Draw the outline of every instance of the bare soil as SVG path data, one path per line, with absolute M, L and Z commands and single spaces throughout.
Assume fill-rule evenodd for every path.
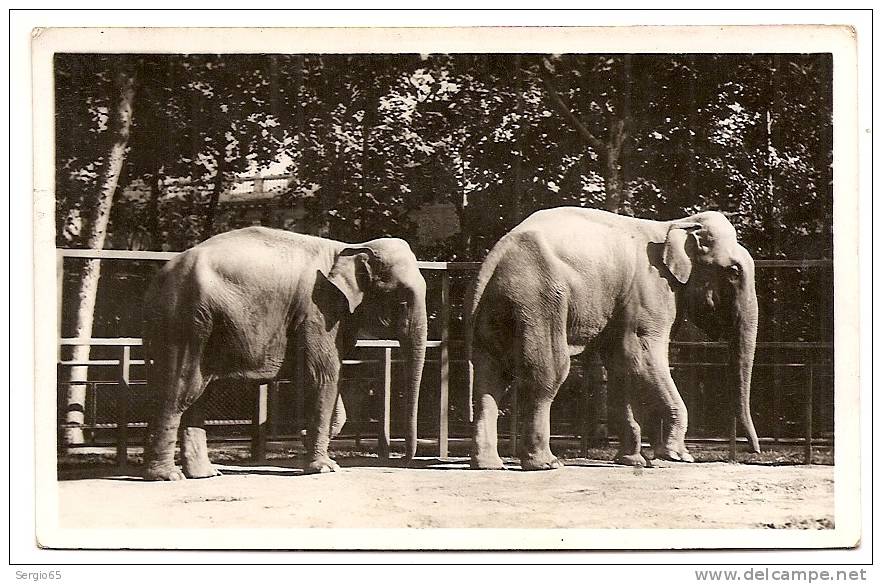
M 395 459 L 386 463 L 368 455 L 336 455 L 342 470 L 326 475 L 302 475 L 299 458 L 292 452 L 274 452 L 268 462 L 257 466 L 226 450 L 212 454 L 225 476 L 163 484 L 140 480 L 138 466 L 119 469 L 100 457 L 61 461 L 59 465 L 60 523 L 63 527 L 113 528 L 290 527 L 354 527 L 683 528 L 729 528 L 822 529 L 833 528 L 833 466 L 761 462 L 734 464 L 716 461 L 715 454 L 693 464 L 658 462 L 651 468 L 635 469 L 612 465 L 606 460 L 569 458 L 564 469 L 542 472 L 523 472 L 510 460 L 506 471 L 470 471 L 465 458 L 448 459 L 420 458 L 408 469 Z

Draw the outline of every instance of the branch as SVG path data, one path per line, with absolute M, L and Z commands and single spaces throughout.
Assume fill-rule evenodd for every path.
M 588 143 L 596 152 L 598 155 L 602 155 L 605 150 L 606 145 L 591 133 L 589 129 L 585 126 L 567 105 L 556 90 L 544 67 L 547 61 L 543 59 L 543 63 L 538 67 L 539 71 L 540 77 L 553 103 L 560 112 L 571 121 L 573 126 L 576 130 Z

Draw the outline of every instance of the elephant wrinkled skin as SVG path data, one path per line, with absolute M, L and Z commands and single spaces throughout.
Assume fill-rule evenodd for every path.
M 570 356 L 597 350 L 609 370 L 609 392 L 617 392 L 620 446 L 615 461 L 626 465 L 646 466 L 641 450 L 641 431 L 632 411 L 642 396 L 664 420 L 663 436 L 650 435 L 656 455 L 669 460 L 693 461 L 685 446 L 687 409 L 670 375 L 668 353 L 671 332 L 687 318 L 712 337 L 729 339 L 731 379 L 739 393 L 739 416 L 754 452 L 760 449 L 748 406 L 757 326 L 757 304 L 754 283 L 754 264 L 749 252 L 737 242 L 735 230 L 723 214 L 707 211 L 680 220 L 661 222 L 622 216 L 599 210 L 563 207 L 536 212 L 501 239 L 484 260 L 466 306 L 468 348 L 473 364 L 475 412 L 471 465 L 483 469 L 503 468 L 497 449 L 498 404 L 508 386 L 516 383 L 523 405 L 519 454 L 523 469 L 553 469 L 562 465 L 549 448 L 550 406 L 570 368 Z
M 350 244 L 263 227 L 251 227 L 217 235 L 168 261 L 146 294 L 144 342 L 153 407 L 145 451 L 144 477 L 153 480 L 174 480 L 218 475 L 208 458 L 204 429 L 203 392 L 210 381 L 223 378 L 270 379 L 276 377 L 284 364 L 292 362 L 295 351 L 302 351 L 306 390 L 315 399 L 307 420 L 307 472 L 329 472 L 338 468 L 327 452 L 330 437 L 339 430 L 346 416 L 337 392 L 342 355 L 353 346 L 359 328 L 380 335 L 391 333 L 400 342 L 406 366 L 407 406 L 406 456 L 410 460 L 416 453 L 417 404 L 426 346 L 425 282 L 406 241 L 386 237 L 361 244 Z M 174 450 L 180 426 L 182 472 L 174 465 Z

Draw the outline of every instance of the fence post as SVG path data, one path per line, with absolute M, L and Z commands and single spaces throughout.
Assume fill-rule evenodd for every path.
M 607 376 L 607 371 L 598 354 L 594 351 L 585 362 L 587 365 L 585 374 L 590 380 L 593 387 L 595 417 L 596 419 L 593 431 L 592 441 L 596 441 L 600 445 L 604 445 L 608 443 L 609 430 L 608 427 L 608 388 L 605 379 Z
M 266 460 L 266 440 L 268 384 L 264 382 L 259 384 L 258 388 L 254 414 L 252 420 L 252 430 L 251 457 L 253 461 L 261 462 Z
M 665 435 L 665 425 L 666 425 L 664 417 L 660 415 L 658 422 L 656 431 L 658 432 L 656 440 L 656 443 L 661 444 L 665 443 L 663 442 Z
M 384 350 L 383 367 L 384 365 L 383 380 L 383 384 L 380 397 L 381 404 L 379 420 L 379 426 L 377 450 L 379 458 L 384 459 L 388 459 L 390 455 L 390 414 L 391 392 L 392 354 L 392 349 L 387 346 Z
M 302 346 L 297 346 L 295 350 L 295 383 L 296 387 L 294 393 L 294 407 L 295 431 L 297 435 L 302 435 L 306 425 L 305 398 L 305 352 Z
M 118 385 L 116 395 L 117 430 L 116 435 L 116 461 L 118 466 L 125 466 L 127 462 L 128 438 L 128 408 L 130 381 L 131 347 L 127 345 L 122 347 L 122 352 L 119 363 L 119 368 Z
M 782 407 L 781 390 L 779 383 L 773 383 L 773 405 L 774 427 L 774 441 L 777 445 L 780 441 L 781 435 Z
M 282 415 L 280 409 L 280 391 L 279 382 L 277 379 L 269 382 L 267 401 L 268 431 L 268 435 L 278 436 L 281 432 Z
M 737 461 L 737 455 L 736 446 L 738 422 L 737 415 L 735 412 L 735 407 L 733 402 L 733 410 L 731 416 L 730 436 L 728 461 L 733 463 Z
M 56 249 L 56 275 L 57 281 L 56 285 L 57 303 L 57 327 L 58 341 L 57 359 L 61 361 L 61 347 L 60 340 L 62 336 L 63 292 L 64 272 L 64 256 L 61 250 Z
M 511 387 L 510 392 L 510 418 L 509 422 L 510 444 L 510 455 L 514 457 L 518 457 L 518 408 L 519 404 L 518 391 L 518 383 L 514 382 Z
M 813 368 L 810 363 L 807 367 L 808 380 L 807 381 L 807 398 L 805 401 L 805 427 L 804 464 L 808 465 L 812 465 L 812 456 L 813 452 L 812 437 L 813 430 L 812 426 L 813 410 Z
M 439 427 L 438 448 L 438 458 L 446 458 L 449 453 L 448 445 L 449 403 L 449 328 L 450 306 L 450 279 L 448 270 L 443 270 L 442 274 L 440 322 L 441 326 L 440 367 Z
M 581 454 L 583 458 L 587 458 L 590 439 L 590 434 L 592 431 L 592 427 L 596 427 L 596 421 L 597 417 L 596 412 L 592 415 L 589 415 L 589 404 L 591 400 L 592 392 L 592 387 L 590 383 L 585 383 L 583 379 L 581 390 L 582 403 L 581 412 Z M 586 372 L 585 376 L 587 380 L 588 376 Z
M 468 394 L 467 396 L 468 404 L 467 402 L 468 420 L 470 426 L 474 421 L 474 366 L 472 359 L 472 357 L 469 353 L 466 357 Z

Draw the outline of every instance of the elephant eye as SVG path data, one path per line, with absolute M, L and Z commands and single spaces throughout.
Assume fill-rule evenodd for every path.
M 734 263 L 736 264 L 732 264 L 726 268 L 726 272 L 728 277 L 733 280 L 740 279 L 742 271 L 740 264 Z

